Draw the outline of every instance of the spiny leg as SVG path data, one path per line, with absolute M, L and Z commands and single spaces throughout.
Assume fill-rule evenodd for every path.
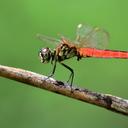
M 49 74 L 48 77 L 44 80 L 46 80 L 53 76 L 55 72 L 56 66 L 56 61 L 57 63 L 56 59 L 53 65 L 53 69 L 51 73 L 50 72 L 50 76 Z
M 68 83 L 71 78 L 71 85 L 70 86 L 72 87 L 73 80 L 74 76 L 74 72 L 72 68 L 71 68 L 65 64 L 60 62 L 60 64 L 61 64 L 66 68 L 69 70 L 70 70 L 71 73 L 68 81 L 67 81 Z
M 48 77 L 48 78 L 53 76 L 55 72 L 56 66 L 57 61 L 55 60 L 53 64 L 53 68 L 52 71 Z

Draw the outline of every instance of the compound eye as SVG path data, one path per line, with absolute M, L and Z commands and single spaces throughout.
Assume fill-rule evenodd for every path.
M 39 52 L 40 59 L 42 63 L 48 63 L 50 61 L 51 55 L 51 50 L 48 48 L 42 48 Z

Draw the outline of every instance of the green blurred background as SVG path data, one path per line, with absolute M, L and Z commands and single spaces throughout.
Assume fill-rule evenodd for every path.
M 38 58 L 38 50 L 42 47 L 46 47 L 47 43 L 39 41 L 35 36 L 37 32 L 57 38 L 59 38 L 58 34 L 61 34 L 71 39 L 75 39 L 75 32 L 77 24 L 82 23 L 87 23 L 93 26 L 99 26 L 107 30 L 110 34 L 110 42 L 108 48 L 111 49 L 128 50 L 128 1 L 124 0 L 53 0 L 1 0 L 0 3 L 0 64 L 17 67 L 33 71 L 39 73 L 48 74 L 51 70 L 51 64 L 41 64 Z M 44 127 L 51 128 L 57 127 L 66 128 L 81 128 L 85 127 L 106 128 L 124 128 L 128 127 L 128 118 L 124 116 L 111 112 L 93 105 L 87 104 L 59 95 L 40 89 L 31 87 L 24 84 L 9 80 L 4 78 L 0 78 L 0 128 L 40 128 Z M 103 93 L 108 93 L 128 99 L 128 60 L 114 59 L 83 59 L 78 62 L 73 58 L 64 62 L 75 70 L 75 75 L 74 84 L 78 86 Z M 58 64 L 55 76 L 56 79 L 66 81 L 70 73 Z M 55 46 L 49 46 L 52 48 Z

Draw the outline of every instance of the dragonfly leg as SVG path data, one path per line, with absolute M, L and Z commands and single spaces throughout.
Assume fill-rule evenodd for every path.
M 69 70 L 70 70 L 71 73 L 68 81 L 66 82 L 69 82 L 71 78 L 71 83 L 70 86 L 72 87 L 73 80 L 74 76 L 74 72 L 72 68 L 71 68 L 65 64 L 60 62 L 61 66 L 62 65 Z
M 54 63 L 51 64 L 53 64 L 53 68 L 51 73 L 49 74 L 45 80 L 46 80 L 53 76 L 55 72 L 57 60 L 56 62 L 56 59 Z
M 56 59 L 55 62 L 53 64 L 53 69 L 49 76 L 48 77 L 48 78 L 53 76 L 55 72 L 56 66 L 56 61 L 57 63 Z

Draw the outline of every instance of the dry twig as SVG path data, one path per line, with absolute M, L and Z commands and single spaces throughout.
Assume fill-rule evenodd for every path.
M 101 107 L 105 108 L 112 111 L 117 112 L 121 114 L 128 115 L 128 100 L 118 97 L 107 94 L 98 93 L 96 92 L 90 91 L 87 89 L 75 88 L 74 86 L 71 93 L 71 89 L 69 85 L 62 83 L 64 82 L 53 80 L 55 79 L 49 78 L 47 80 L 47 76 L 45 76 L 32 72 L 21 69 L 10 67 L 0 65 L 0 76 L 4 77 L 21 82 L 36 87 L 43 89 L 44 89 L 70 97 L 74 98 L 75 99 L 82 100 L 80 101 L 91 103 L 89 104 L 94 104 Z

